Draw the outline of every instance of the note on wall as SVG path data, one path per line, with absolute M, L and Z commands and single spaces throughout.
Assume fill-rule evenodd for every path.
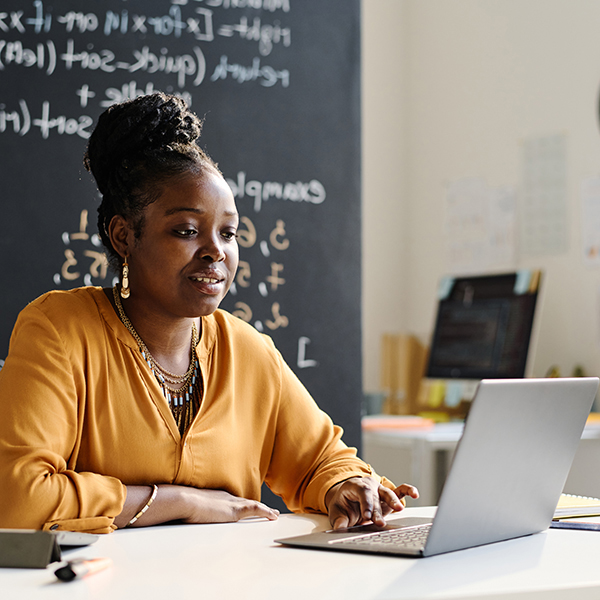
M 584 264 L 591 266 L 596 266 L 600 265 L 600 177 L 594 177 L 583 180 L 581 184 L 581 206 L 582 228 L 582 252 Z
M 519 213 L 520 233 L 520 250 L 524 255 L 537 256 L 548 254 L 559 254 L 565 252 L 567 248 L 566 164 L 566 139 L 564 133 L 531 138 L 523 142 L 522 151 L 522 176 Z
M 515 193 L 511 187 L 490 187 L 482 178 L 464 178 L 452 182 L 447 188 L 445 202 L 445 220 L 447 272 L 455 274 L 480 272 L 502 268 L 514 268 L 516 252 L 515 227 Z

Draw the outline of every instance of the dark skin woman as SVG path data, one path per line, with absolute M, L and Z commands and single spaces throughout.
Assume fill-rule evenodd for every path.
M 397 487 L 377 475 L 340 441 L 341 432 L 317 407 L 265 336 L 218 308 L 233 281 L 238 264 L 237 230 L 239 219 L 232 192 L 215 163 L 197 146 L 202 124 L 181 99 L 157 93 L 111 107 L 102 114 L 88 144 L 85 160 L 102 196 L 97 226 L 111 264 L 122 280 L 114 289 L 68 292 L 42 299 L 40 310 L 93 293 L 100 316 L 66 342 L 70 329 L 61 334 L 56 353 L 40 380 L 53 381 L 54 364 L 66 363 L 60 374 L 75 391 L 63 399 L 51 384 L 33 394 L 47 398 L 43 406 L 24 407 L 29 413 L 66 414 L 58 422 L 72 443 L 57 443 L 37 425 L 0 445 L 0 476 L 9 478 L 11 489 L 21 484 L 12 475 L 18 467 L 24 473 L 23 494 L 30 498 L 33 489 L 58 482 L 43 498 L 49 505 L 40 519 L 44 528 L 67 522 L 90 530 L 97 513 L 110 527 L 145 526 L 174 521 L 189 523 L 233 522 L 250 516 L 276 520 L 279 512 L 260 502 L 260 485 L 265 481 L 296 510 L 327 511 L 333 527 L 345 527 L 370 521 L 383 526 L 385 514 L 402 509 L 404 496 L 419 497 L 415 487 L 405 484 Z M 26 375 L 24 365 L 9 356 L 0 377 L 0 394 L 12 395 Z M 112 375 L 102 384 L 108 391 L 100 397 L 91 375 L 97 365 Z M 42 462 L 34 448 L 44 444 L 39 439 L 49 439 L 52 453 Z M 8 526 L 31 526 L 20 522 L 18 509 L 6 511 Z M 95 348 L 84 331 L 103 329 Z M 122 417 L 120 410 L 138 411 L 147 417 Z M 245 416 L 237 418 L 231 406 L 244 399 L 240 407 Z M 10 404 L 8 419 L 21 419 Z M 55 326 L 48 326 L 47 336 L 53 340 Z M 15 460 L 10 448 L 22 448 Z M 108 486 L 100 495 L 95 486 Z M 18 355 L 19 326 L 15 335 Z M 216 440 L 210 436 L 223 427 Z M 78 371 L 76 356 L 84 366 Z

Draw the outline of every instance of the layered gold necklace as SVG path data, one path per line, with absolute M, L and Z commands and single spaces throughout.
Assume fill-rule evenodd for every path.
M 196 350 L 199 340 L 196 324 L 192 322 L 192 334 L 190 356 L 190 364 L 187 371 L 184 375 L 178 375 L 169 371 L 160 365 L 154 358 L 128 318 L 123 308 L 116 284 L 113 289 L 113 295 L 120 319 L 136 341 L 143 358 L 156 378 L 167 401 L 177 424 L 178 429 L 182 435 L 190 425 L 199 408 L 202 398 L 202 383 Z

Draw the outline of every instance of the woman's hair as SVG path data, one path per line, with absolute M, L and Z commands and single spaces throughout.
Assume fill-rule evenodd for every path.
M 190 172 L 200 176 L 208 168 L 219 174 L 217 166 L 196 143 L 202 128 L 202 121 L 189 110 L 185 102 L 179 98 L 158 92 L 111 106 L 101 115 L 89 140 L 84 159 L 85 168 L 92 173 L 102 197 L 98 212 L 98 230 L 112 266 L 118 269 L 121 263 L 121 258 L 113 247 L 108 234 L 109 225 L 114 215 L 121 215 L 133 224 L 136 237 L 141 235 L 143 224 L 143 208 L 158 199 L 168 181 Z

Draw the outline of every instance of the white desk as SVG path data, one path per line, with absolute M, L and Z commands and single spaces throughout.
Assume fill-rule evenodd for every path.
M 353 600 L 407 600 L 421 598 L 477 598 L 547 600 L 570 598 L 584 600 L 600 598 L 600 532 L 554 530 L 515 540 L 424 559 L 410 559 L 286 548 L 273 543 L 274 538 L 310 532 L 316 527 L 326 528 L 326 517 L 285 515 L 276 522 L 250 521 L 234 524 L 169 526 L 119 531 L 103 537 L 93 546 L 71 552 L 67 556 L 111 557 L 115 563 L 111 569 L 68 583 L 57 582 L 52 570 L 0 569 L 0 596 L 5 600 L 64 600 L 77 599 L 128 600 L 230 600 Z M 431 514 L 431 508 L 406 509 L 413 515 Z
M 463 423 L 437 424 L 433 429 L 363 431 L 363 448 L 362 457 L 380 474 L 385 475 L 397 484 L 405 482 L 419 487 L 420 499 L 409 503 L 413 506 L 436 505 L 456 447 L 463 430 Z M 585 427 L 564 491 L 568 493 L 600 497 L 600 426 L 595 424 Z

